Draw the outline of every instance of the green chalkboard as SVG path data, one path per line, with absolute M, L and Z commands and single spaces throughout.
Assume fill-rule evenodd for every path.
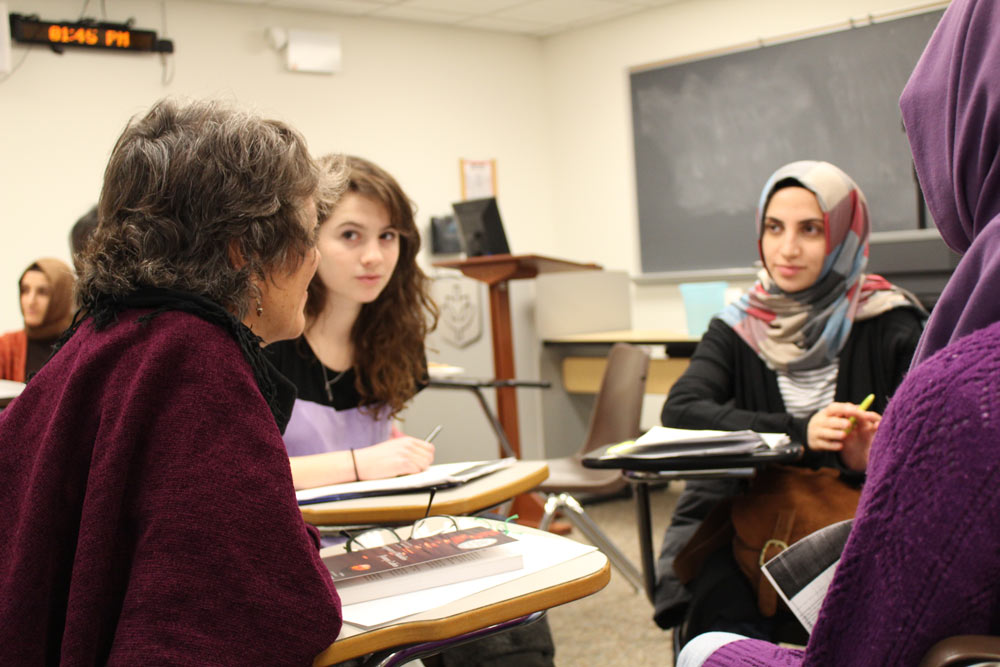
M 753 222 L 760 190 L 769 175 L 780 165 L 799 159 L 829 160 L 853 176 L 868 197 L 875 231 L 908 230 L 918 227 L 917 187 L 898 107 L 898 97 L 942 13 L 935 11 L 718 56 L 636 71 L 630 75 L 636 182 L 643 273 L 748 267 L 757 259 Z

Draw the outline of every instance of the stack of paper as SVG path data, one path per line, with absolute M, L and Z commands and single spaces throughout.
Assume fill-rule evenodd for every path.
M 748 430 L 737 431 L 693 430 L 662 427 L 654 427 L 635 441 L 627 441 L 608 448 L 604 455 L 620 457 L 658 459 L 674 457 L 725 455 L 742 454 L 768 448 L 774 449 L 788 444 L 790 440 L 786 434 L 760 433 Z
M 793 544 L 763 565 L 763 572 L 790 609 L 810 634 L 816 622 L 824 598 L 833 578 L 850 533 L 853 521 L 849 519 L 824 527 Z
M 509 457 L 504 459 L 489 461 L 465 462 L 433 465 L 423 472 L 385 479 L 345 483 L 307 489 L 296 492 L 297 501 L 301 505 L 356 498 L 396 494 L 424 490 L 433 488 L 438 489 L 461 484 L 511 466 L 517 460 Z

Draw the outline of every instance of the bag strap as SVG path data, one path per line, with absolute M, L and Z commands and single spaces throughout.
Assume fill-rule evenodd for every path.
M 776 520 L 772 538 L 766 541 L 761 549 L 759 557 L 759 564 L 762 568 L 763 563 L 788 548 L 788 541 L 791 537 L 796 511 L 794 507 L 779 512 Z M 778 600 L 777 593 L 761 569 L 759 574 L 757 596 L 759 609 L 764 616 L 771 617 L 776 613 Z
M 733 526 L 730 518 L 732 501 L 728 498 L 721 501 L 711 510 L 673 561 L 673 570 L 682 584 L 686 584 L 697 576 L 706 558 L 716 551 L 732 543 L 734 536 Z

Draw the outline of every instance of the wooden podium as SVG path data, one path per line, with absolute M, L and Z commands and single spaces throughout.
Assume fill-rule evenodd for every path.
M 602 270 L 599 265 L 578 263 L 536 255 L 507 255 L 474 256 L 465 260 L 438 262 L 432 264 L 437 267 L 459 269 L 465 276 L 486 283 L 489 287 L 490 313 L 495 379 L 515 379 L 514 357 L 508 286 L 510 280 L 534 278 L 541 273 L 587 270 Z M 496 389 L 498 419 L 516 455 L 521 455 L 515 387 L 500 387 Z
M 465 260 L 438 262 L 432 264 L 437 267 L 458 269 L 467 277 L 486 283 L 489 288 L 490 313 L 495 379 L 515 379 L 514 355 L 509 298 L 508 281 L 533 278 L 542 273 L 588 270 L 602 270 L 600 265 L 574 262 L 536 255 L 516 255 L 502 254 L 473 257 Z M 497 412 L 499 421 L 514 452 L 520 458 L 521 454 L 518 416 L 515 387 L 497 387 L 496 392 Z M 528 508 L 521 501 L 517 510 L 522 517 L 531 520 L 541 517 L 541 506 Z

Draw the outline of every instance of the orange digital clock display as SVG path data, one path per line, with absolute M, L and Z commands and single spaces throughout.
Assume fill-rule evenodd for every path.
M 158 40 L 154 31 L 133 29 L 127 24 L 50 22 L 15 14 L 10 14 L 11 36 L 16 42 L 42 44 L 47 44 L 57 48 L 64 46 L 118 50 L 165 52 L 173 52 L 173 46 L 169 40 Z
M 131 47 L 132 30 L 116 30 L 91 27 L 87 28 L 53 24 L 48 27 L 48 41 L 52 43 L 65 44 L 75 44 L 89 46 L 100 46 L 106 48 L 118 48 L 127 49 Z

